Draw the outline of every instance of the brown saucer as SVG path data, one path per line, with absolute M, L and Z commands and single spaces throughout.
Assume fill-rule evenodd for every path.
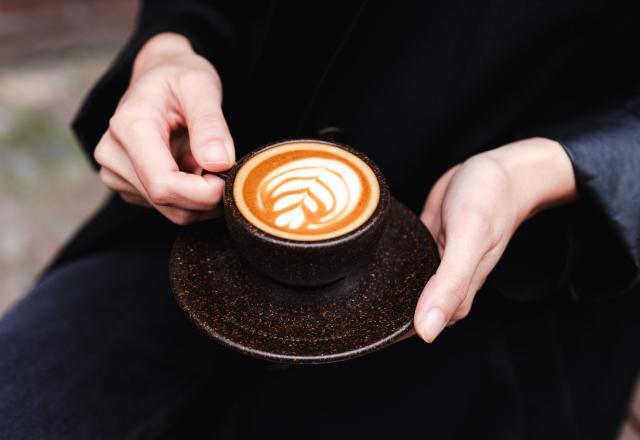
M 327 286 L 311 289 L 294 289 L 275 282 L 257 273 L 236 251 L 223 221 L 219 220 L 184 227 L 174 244 L 170 262 L 170 279 L 174 296 L 185 314 L 206 334 L 223 345 L 258 358 L 292 364 L 308 364 L 341 361 L 368 353 L 393 343 L 411 328 L 415 305 L 424 286 L 439 264 L 437 247 L 427 229 L 414 213 L 393 198 L 386 229 L 374 254 L 359 271 Z

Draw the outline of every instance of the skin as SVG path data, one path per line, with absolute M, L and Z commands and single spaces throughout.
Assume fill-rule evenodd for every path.
M 101 166 L 100 176 L 105 185 L 117 192 L 129 203 L 153 207 L 174 223 L 182 225 L 207 219 L 218 215 L 224 181 L 213 175 L 201 175 L 202 170 L 223 171 L 231 167 L 235 160 L 234 144 L 221 109 L 222 87 L 217 72 L 207 60 L 195 54 L 186 38 L 175 34 L 158 34 L 143 47 L 136 58 L 129 87 L 120 101 L 107 130 L 96 147 L 94 157 Z
M 441 257 L 441 264 L 428 282 L 418 302 L 414 317 L 415 328 L 420 337 L 431 344 L 445 326 L 452 324 L 468 315 L 475 295 L 499 260 L 514 232 L 526 219 L 547 208 L 573 201 L 577 196 L 575 178 L 571 162 L 565 151 L 557 142 L 543 138 L 530 138 L 478 154 L 451 168 L 435 183 L 428 196 L 421 217 L 436 240 Z
M 119 194 L 129 203 L 153 207 L 173 222 L 182 225 L 218 216 L 224 182 L 214 175 L 201 175 L 202 171 L 224 171 L 235 163 L 234 144 L 221 109 L 222 86 L 215 68 L 205 59 L 195 54 L 187 39 L 177 34 L 165 33 L 150 39 L 137 55 L 130 84 L 95 151 L 95 158 L 101 166 L 100 176 L 105 185 Z M 577 196 L 574 172 L 569 158 L 559 143 L 543 138 L 530 138 L 496 148 L 473 156 L 445 172 L 430 190 L 421 218 L 436 240 L 442 260 L 437 272 L 427 283 L 417 305 L 414 318 L 415 332 L 427 342 L 432 343 L 443 329 L 467 316 L 475 296 L 498 261 L 513 234 L 523 221 L 544 209 L 574 200 Z

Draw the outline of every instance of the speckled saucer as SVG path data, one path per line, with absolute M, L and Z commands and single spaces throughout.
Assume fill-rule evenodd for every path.
M 292 364 L 319 363 L 341 361 L 368 353 L 393 343 L 412 327 L 412 319 L 417 300 L 426 282 L 435 271 L 439 262 L 437 248 L 429 232 L 416 215 L 398 201 L 392 200 L 387 226 L 376 251 L 359 271 L 327 286 L 311 289 L 291 288 L 273 281 L 255 271 L 237 252 L 222 220 L 192 225 L 183 229 L 173 247 L 170 263 L 170 277 L 173 293 L 184 313 L 207 335 L 226 346 L 257 358 Z

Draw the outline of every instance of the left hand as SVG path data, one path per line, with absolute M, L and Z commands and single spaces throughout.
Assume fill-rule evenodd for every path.
M 475 295 L 500 258 L 513 234 L 522 222 L 545 208 L 570 201 L 577 196 L 572 164 L 564 150 L 557 142 L 542 138 L 530 138 L 478 154 L 448 170 L 433 186 L 425 204 L 421 217 L 435 239 L 441 256 L 441 264 L 424 289 L 416 308 L 414 319 L 415 328 L 420 337 L 431 344 L 444 327 L 466 317 L 470 311 Z

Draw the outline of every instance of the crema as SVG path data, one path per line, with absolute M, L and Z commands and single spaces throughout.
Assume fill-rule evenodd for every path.
M 305 141 L 285 143 L 265 150 L 245 162 L 237 174 L 233 188 L 234 198 L 242 215 L 256 227 L 270 234 L 287 239 L 308 241 L 329 239 L 348 233 L 364 223 L 373 213 L 378 203 L 380 191 L 378 180 L 369 166 L 360 158 L 343 149 L 332 145 Z

